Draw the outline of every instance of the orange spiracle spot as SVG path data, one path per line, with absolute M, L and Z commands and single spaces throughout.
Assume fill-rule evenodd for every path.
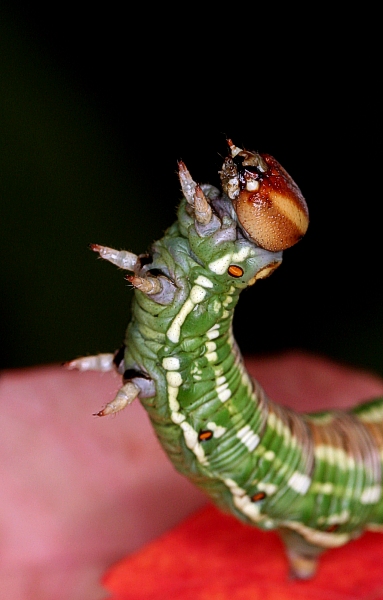
M 200 441 L 206 441 L 212 438 L 213 434 L 214 433 L 210 430 L 202 430 L 199 432 L 198 439 Z
M 267 250 L 275 252 L 289 248 L 298 242 L 307 231 L 309 220 L 307 204 L 299 188 L 290 176 L 274 157 L 267 154 L 259 154 L 267 166 L 267 170 L 250 182 L 252 174 L 246 173 L 246 184 L 241 190 L 233 203 L 240 223 L 251 239 L 258 245 Z
M 228 273 L 233 277 L 235 277 L 237 278 L 242 276 L 244 272 L 244 270 L 240 267 L 236 265 L 230 265 L 228 269 Z
M 253 502 L 257 502 L 262 500 L 266 497 L 266 493 L 264 492 L 257 492 L 251 497 L 251 501 Z

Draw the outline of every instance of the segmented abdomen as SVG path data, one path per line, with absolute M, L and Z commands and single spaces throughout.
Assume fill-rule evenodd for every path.
M 152 300 L 136 291 L 137 296 L 133 310 L 133 320 L 128 329 L 126 365 L 148 371 L 156 382 L 156 397 L 141 400 L 148 411 L 162 445 L 177 469 L 203 488 L 220 506 L 233 511 L 240 518 L 266 528 L 286 525 L 302 534 L 313 543 L 324 545 L 340 545 L 369 522 L 381 523 L 381 515 L 375 506 L 381 495 L 381 473 L 380 450 L 383 437 L 381 428 L 373 420 L 381 406 L 375 402 L 370 408 L 355 409 L 354 413 L 332 412 L 315 415 L 299 415 L 268 400 L 259 385 L 250 380 L 231 332 L 232 311 L 228 311 L 230 293 L 219 297 L 216 323 L 197 338 L 180 336 L 176 343 L 169 340 L 168 334 L 181 307 L 154 309 Z M 206 295 L 200 305 L 210 306 L 213 292 L 206 288 Z M 336 538 L 327 534 L 338 532 Z

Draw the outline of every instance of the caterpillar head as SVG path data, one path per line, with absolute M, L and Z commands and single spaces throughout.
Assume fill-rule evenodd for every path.
M 306 203 L 299 189 L 292 179 L 273 157 L 267 154 L 260 154 L 241 149 L 228 140 L 230 154 L 225 160 L 220 172 L 223 194 L 212 186 L 205 184 L 200 186 L 192 178 L 184 163 L 179 161 L 179 176 L 186 203 L 185 209 L 189 218 L 179 221 L 187 226 L 189 241 L 194 254 L 208 270 L 221 277 L 227 277 L 234 282 L 236 287 L 241 288 L 268 276 L 282 263 L 282 251 L 298 242 L 307 230 L 308 224 L 308 212 Z
M 261 247 L 274 252 L 287 249 L 297 243 L 306 232 L 309 223 L 308 208 L 300 190 L 288 173 L 282 167 L 275 158 L 268 154 L 252 152 L 236 147 L 231 140 L 227 140 L 231 153 L 225 160 L 220 173 L 223 191 L 231 199 L 240 224 L 247 237 Z

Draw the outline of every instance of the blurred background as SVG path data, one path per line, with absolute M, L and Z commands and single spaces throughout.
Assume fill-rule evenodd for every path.
M 163 28 L 164 7 L 153 6 L 148 15 L 126 18 L 126 7 L 105 6 L 76 12 L 74 8 L 13 2 L 0 4 L 0 299 L 0 368 L 13 368 L 65 361 L 82 355 L 115 350 L 121 343 L 129 316 L 131 291 L 120 270 L 98 259 L 87 247 L 92 242 L 142 253 L 173 222 L 181 191 L 176 174 L 177 160 L 183 159 L 196 180 L 217 185 L 228 136 L 238 145 L 274 155 L 300 186 L 310 209 L 310 225 L 305 239 L 285 253 L 283 265 L 274 275 L 242 294 L 235 318 L 235 335 L 244 354 L 261 354 L 293 348 L 317 352 L 350 364 L 365 367 L 383 376 L 383 321 L 381 243 L 381 163 L 382 155 L 381 100 L 373 40 L 369 38 L 362 47 L 350 33 L 348 41 L 339 42 L 336 25 L 327 24 L 317 45 L 308 45 L 310 29 L 295 38 L 288 29 L 274 32 L 271 20 L 265 24 L 267 44 L 260 39 L 262 20 L 252 27 L 243 18 L 232 22 L 238 35 L 247 25 L 249 37 L 243 35 L 243 46 L 231 38 L 231 33 L 197 19 L 194 24 L 176 12 L 170 26 Z

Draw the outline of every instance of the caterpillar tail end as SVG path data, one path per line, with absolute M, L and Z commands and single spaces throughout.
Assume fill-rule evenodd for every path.
M 140 388 L 132 382 L 128 381 L 118 392 L 114 399 L 110 402 L 102 409 L 98 412 L 93 415 L 100 417 L 117 413 L 133 402 L 140 392 Z
M 318 563 L 317 558 L 310 557 L 298 554 L 299 553 L 288 552 L 289 568 L 289 580 L 308 580 L 312 578 L 315 574 L 317 569 Z
M 319 556 L 323 553 L 323 548 L 314 545 L 310 543 L 297 533 L 286 528 L 280 528 L 279 533 L 284 543 L 289 566 L 289 579 L 294 580 L 309 580 L 314 576 L 317 570 Z

